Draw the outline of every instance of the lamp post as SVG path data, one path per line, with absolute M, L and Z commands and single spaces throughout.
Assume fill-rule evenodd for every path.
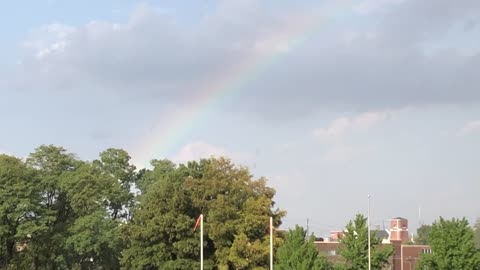
M 370 195 L 368 195 L 368 211 L 367 215 L 368 229 L 368 270 L 371 270 L 371 237 L 370 232 L 371 234 L 370 227 Z

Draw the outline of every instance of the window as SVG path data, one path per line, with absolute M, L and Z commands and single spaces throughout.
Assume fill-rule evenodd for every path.
M 425 254 L 431 254 L 432 252 L 432 250 L 430 249 L 422 249 L 422 253 Z

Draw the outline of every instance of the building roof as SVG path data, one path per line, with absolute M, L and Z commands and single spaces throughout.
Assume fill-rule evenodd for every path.
M 388 239 L 389 237 L 389 235 L 387 231 L 383 230 L 371 230 L 372 234 L 374 234 L 374 235 L 382 240 L 384 239 Z

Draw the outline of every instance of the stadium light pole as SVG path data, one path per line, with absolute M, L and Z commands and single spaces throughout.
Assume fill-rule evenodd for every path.
M 368 270 L 371 270 L 371 235 L 370 237 L 371 232 L 370 225 L 370 200 L 371 196 L 369 194 L 368 197 L 368 211 L 367 215 L 368 229 Z

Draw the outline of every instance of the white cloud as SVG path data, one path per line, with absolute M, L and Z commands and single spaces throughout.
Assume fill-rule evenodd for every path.
M 189 161 L 196 160 L 203 158 L 226 156 L 226 151 L 224 148 L 215 146 L 202 142 L 198 142 L 194 143 L 190 143 L 182 147 L 178 153 L 171 159 L 177 163 L 185 163 Z
M 52 24 L 41 27 L 29 40 L 23 42 L 23 48 L 32 53 L 37 60 L 40 60 L 50 54 L 59 53 L 64 51 L 67 45 L 68 39 L 75 31 L 75 28 L 67 25 L 59 24 Z
M 333 120 L 328 127 L 322 128 L 318 128 L 314 130 L 314 136 L 322 141 L 336 141 L 340 140 L 344 137 L 359 130 L 367 130 L 379 125 L 386 120 L 391 116 L 391 112 L 383 111 L 378 111 L 376 112 L 368 112 L 362 113 L 358 115 L 350 117 L 340 117 Z
M 314 130 L 314 136 L 322 142 L 327 144 L 329 146 L 323 154 L 322 152 L 322 160 L 333 162 L 344 162 L 349 161 L 358 156 L 364 153 L 363 147 L 349 145 L 345 143 L 344 139 L 349 136 L 358 132 L 364 132 L 378 126 L 391 117 L 393 113 L 390 111 L 371 111 L 348 117 L 340 117 L 333 120 L 330 125 L 324 128 L 319 128 Z
M 353 118 L 353 126 L 356 127 L 363 129 L 368 129 L 376 126 L 382 122 L 386 120 L 391 116 L 390 112 L 383 111 L 380 111 L 376 112 L 369 112 L 363 113 Z
M 350 146 L 342 145 L 338 145 L 340 146 L 335 146 L 329 149 L 322 155 L 322 159 L 325 161 L 339 162 L 343 162 L 348 161 L 352 159 L 360 153 L 356 148 Z
M 74 26 L 55 24 L 42 27 L 24 43 L 25 53 L 8 84 L 13 89 L 104 91 L 114 95 L 157 100 L 161 103 L 182 102 L 204 96 L 202 85 L 234 79 L 249 81 L 241 85 L 247 94 L 231 104 L 231 109 L 259 113 L 271 118 L 282 119 L 314 111 L 321 107 L 345 105 L 354 110 L 379 110 L 386 107 L 396 108 L 408 105 L 443 104 L 467 104 L 480 102 L 480 93 L 476 88 L 480 77 L 474 72 L 480 65 L 480 53 L 475 45 L 471 57 L 458 55 L 457 51 L 474 41 L 471 35 L 464 35 L 467 42 L 456 42 L 449 50 L 427 55 L 420 44 L 439 43 L 454 26 L 466 20 L 470 22 L 478 9 L 480 1 L 471 0 L 454 2 L 442 0 L 433 13 L 430 7 L 435 0 L 418 1 L 412 0 L 321 1 L 322 3 L 302 3 L 292 11 L 290 4 L 269 5 L 265 1 L 244 1 L 221 1 L 195 23 L 180 21 L 184 18 L 175 13 L 143 5 L 134 10 L 128 20 L 120 22 L 98 21 Z M 319 131 L 320 135 L 348 131 L 338 125 L 331 130 Z M 368 14 L 384 10 L 382 16 L 355 16 L 359 11 Z M 275 63 L 279 55 L 283 56 L 281 65 Z M 255 75 L 253 81 L 240 74 Z
M 324 128 L 319 128 L 315 130 L 314 131 L 314 135 L 318 138 L 322 140 L 334 139 L 342 137 L 349 131 L 351 130 L 352 126 L 351 119 L 346 117 L 341 117 L 332 121 L 332 122 L 328 127 Z
M 463 135 L 478 134 L 480 134 L 480 120 L 476 120 L 466 123 L 465 126 L 461 129 L 460 133 Z
M 242 153 L 238 152 L 230 151 L 224 148 L 225 147 L 216 146 L 203 142 L 195 142 L 184 145 L 172 159 L 173 162 L 178 163 L 185 163 L 189 161 L 205 158 L 215 157 L 216 158 L 221 157 L 225 157 L 230 159 L 239 165 L 249 165 L 248 163 L 252 161 L 252 156 L 246 153 Z

